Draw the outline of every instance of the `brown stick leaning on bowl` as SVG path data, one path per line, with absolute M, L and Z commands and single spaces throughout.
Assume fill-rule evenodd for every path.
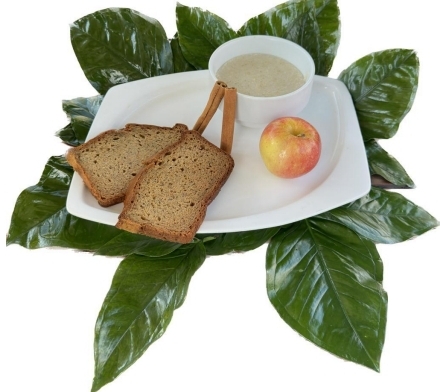
M 236 113 L 237 97 L 237 91 L 235 87 L 228 87 L 227 84 L 221 81 L 217 81 L 214 85 L 211 92 L 207 103 L 204 110 L 194 125 L 193 130 L 201 134 L 202 134 L 217 110 L 222 100 L 224 101 L 221 137 L 220 148 L 230 154 L 232 149 L 234 130 Z
M 204 110 L 198 119 L 193 127 L 193 130 L 202 134 L 206 128 L 219 106 L 224 96 L 227 85 L 221 81 L 217 81 L 214 85 L 211 92 L 207 103 Z
M 229 154 L 231 154 L 232 149 L 234 132 L 235 122 L 236 109 L 237 97 L 237 92 L 236 88 L 232 87 L 226 87 L 224 95 L 224 105 L 222 127 L 220 148 Z

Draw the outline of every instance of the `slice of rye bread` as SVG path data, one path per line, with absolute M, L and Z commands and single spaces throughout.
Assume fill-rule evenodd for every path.
M 197 132 L 188 130 L 184 135 L 180 143 L 167 149 L 145 166 L 131 182 L 124 203 L 124 207 L 119 217 L 116 227 L 135 233 L 142 234 L 156 238 L 173 242 L 186 243 L 191 242 L 205 217 L 208 206 L 217 195 L 233 170 L 234 162 L 231 156 L 208 141 Z
M 173 128 L 150 125 L 129 123 L 122 129 L 105 131 L 82 145 L 69 149 L 66 154 L 66 159 L 73 168 L 82 178 L 86 186 L 101 206 L 107 207 L 123 201 L 130 182 L 142 167 L 145 162 L 152 158 L 166 148 L 179 142 L 182 137 L 184 131 L 188 130 L 187 125 L 177 124 Z

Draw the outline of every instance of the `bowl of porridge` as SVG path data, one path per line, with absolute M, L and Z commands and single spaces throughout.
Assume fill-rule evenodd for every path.
M 307 105 L 311 94 L 315 69 L 314 61 L 308 52 L 300 46 L 286 39 L 263 35 L 253 35 L 238 38 L 228 41 L 217 48 L 210 57 L 208 68 L 213 82 L 219 80 L 224 82 L 230 87 L 235 87 L 237 91 L 236 121 L 245 127 L 263 127 L 276 118 L 287 116 L 297 116 Z

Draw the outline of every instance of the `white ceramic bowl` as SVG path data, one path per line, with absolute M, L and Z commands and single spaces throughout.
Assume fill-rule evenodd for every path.
M 300 46 L 286 39 L 263 35 L 253 35 L 233 39 L 219 46 L 210 57 L 208 68 L 214 84 L 217 79 L 216 75 L 219 68 L 227 61 L 239 55 L 255 53 L 271 54 L 282 58 L 292 63 L 301 71 L 305 79 L 305 84 L 298 89 L 290 93 L 273 97 L 258 97 L 237 93 L 237 102 L 236 120 L 242 125 L 248 127 L 259 127 L 264 126 L 274 119 L 285 116 L 296 116 L 304 109 L 310 98 L 315 70 L 314 61 L 308 52 Z M 221 110 L 224 105 L 220 105 Z

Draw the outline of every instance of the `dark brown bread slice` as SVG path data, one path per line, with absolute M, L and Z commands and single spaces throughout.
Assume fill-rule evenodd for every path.
M 142 167 L 145 162 L 159 153 L 165 148 L 178 143 L 187 127 L 182 124 L 176 124 L 173 128 L 142 124 L 128 124 L 122 129 L 103 132 L 94 138 L 79 146 L 69 149 L 66 154 L 67 161 L 81 177 L 87 187 L 101 206 L 107 207 L 122 202 L 130 182 Z
M 230 175 L 234 166 L 234 162 L 231 156 L 212 144 L 195 131 L 187 131 L 184 135 L 180 143 L 162 152 L 157 158 L 152 160 L 142 169 L 131 183 L 124 201 L 124 207 L 115 226 L 125 230 L 173 242 L 186 243 L 191 241 L 205 218 L 207 207 L 216 196 Z

